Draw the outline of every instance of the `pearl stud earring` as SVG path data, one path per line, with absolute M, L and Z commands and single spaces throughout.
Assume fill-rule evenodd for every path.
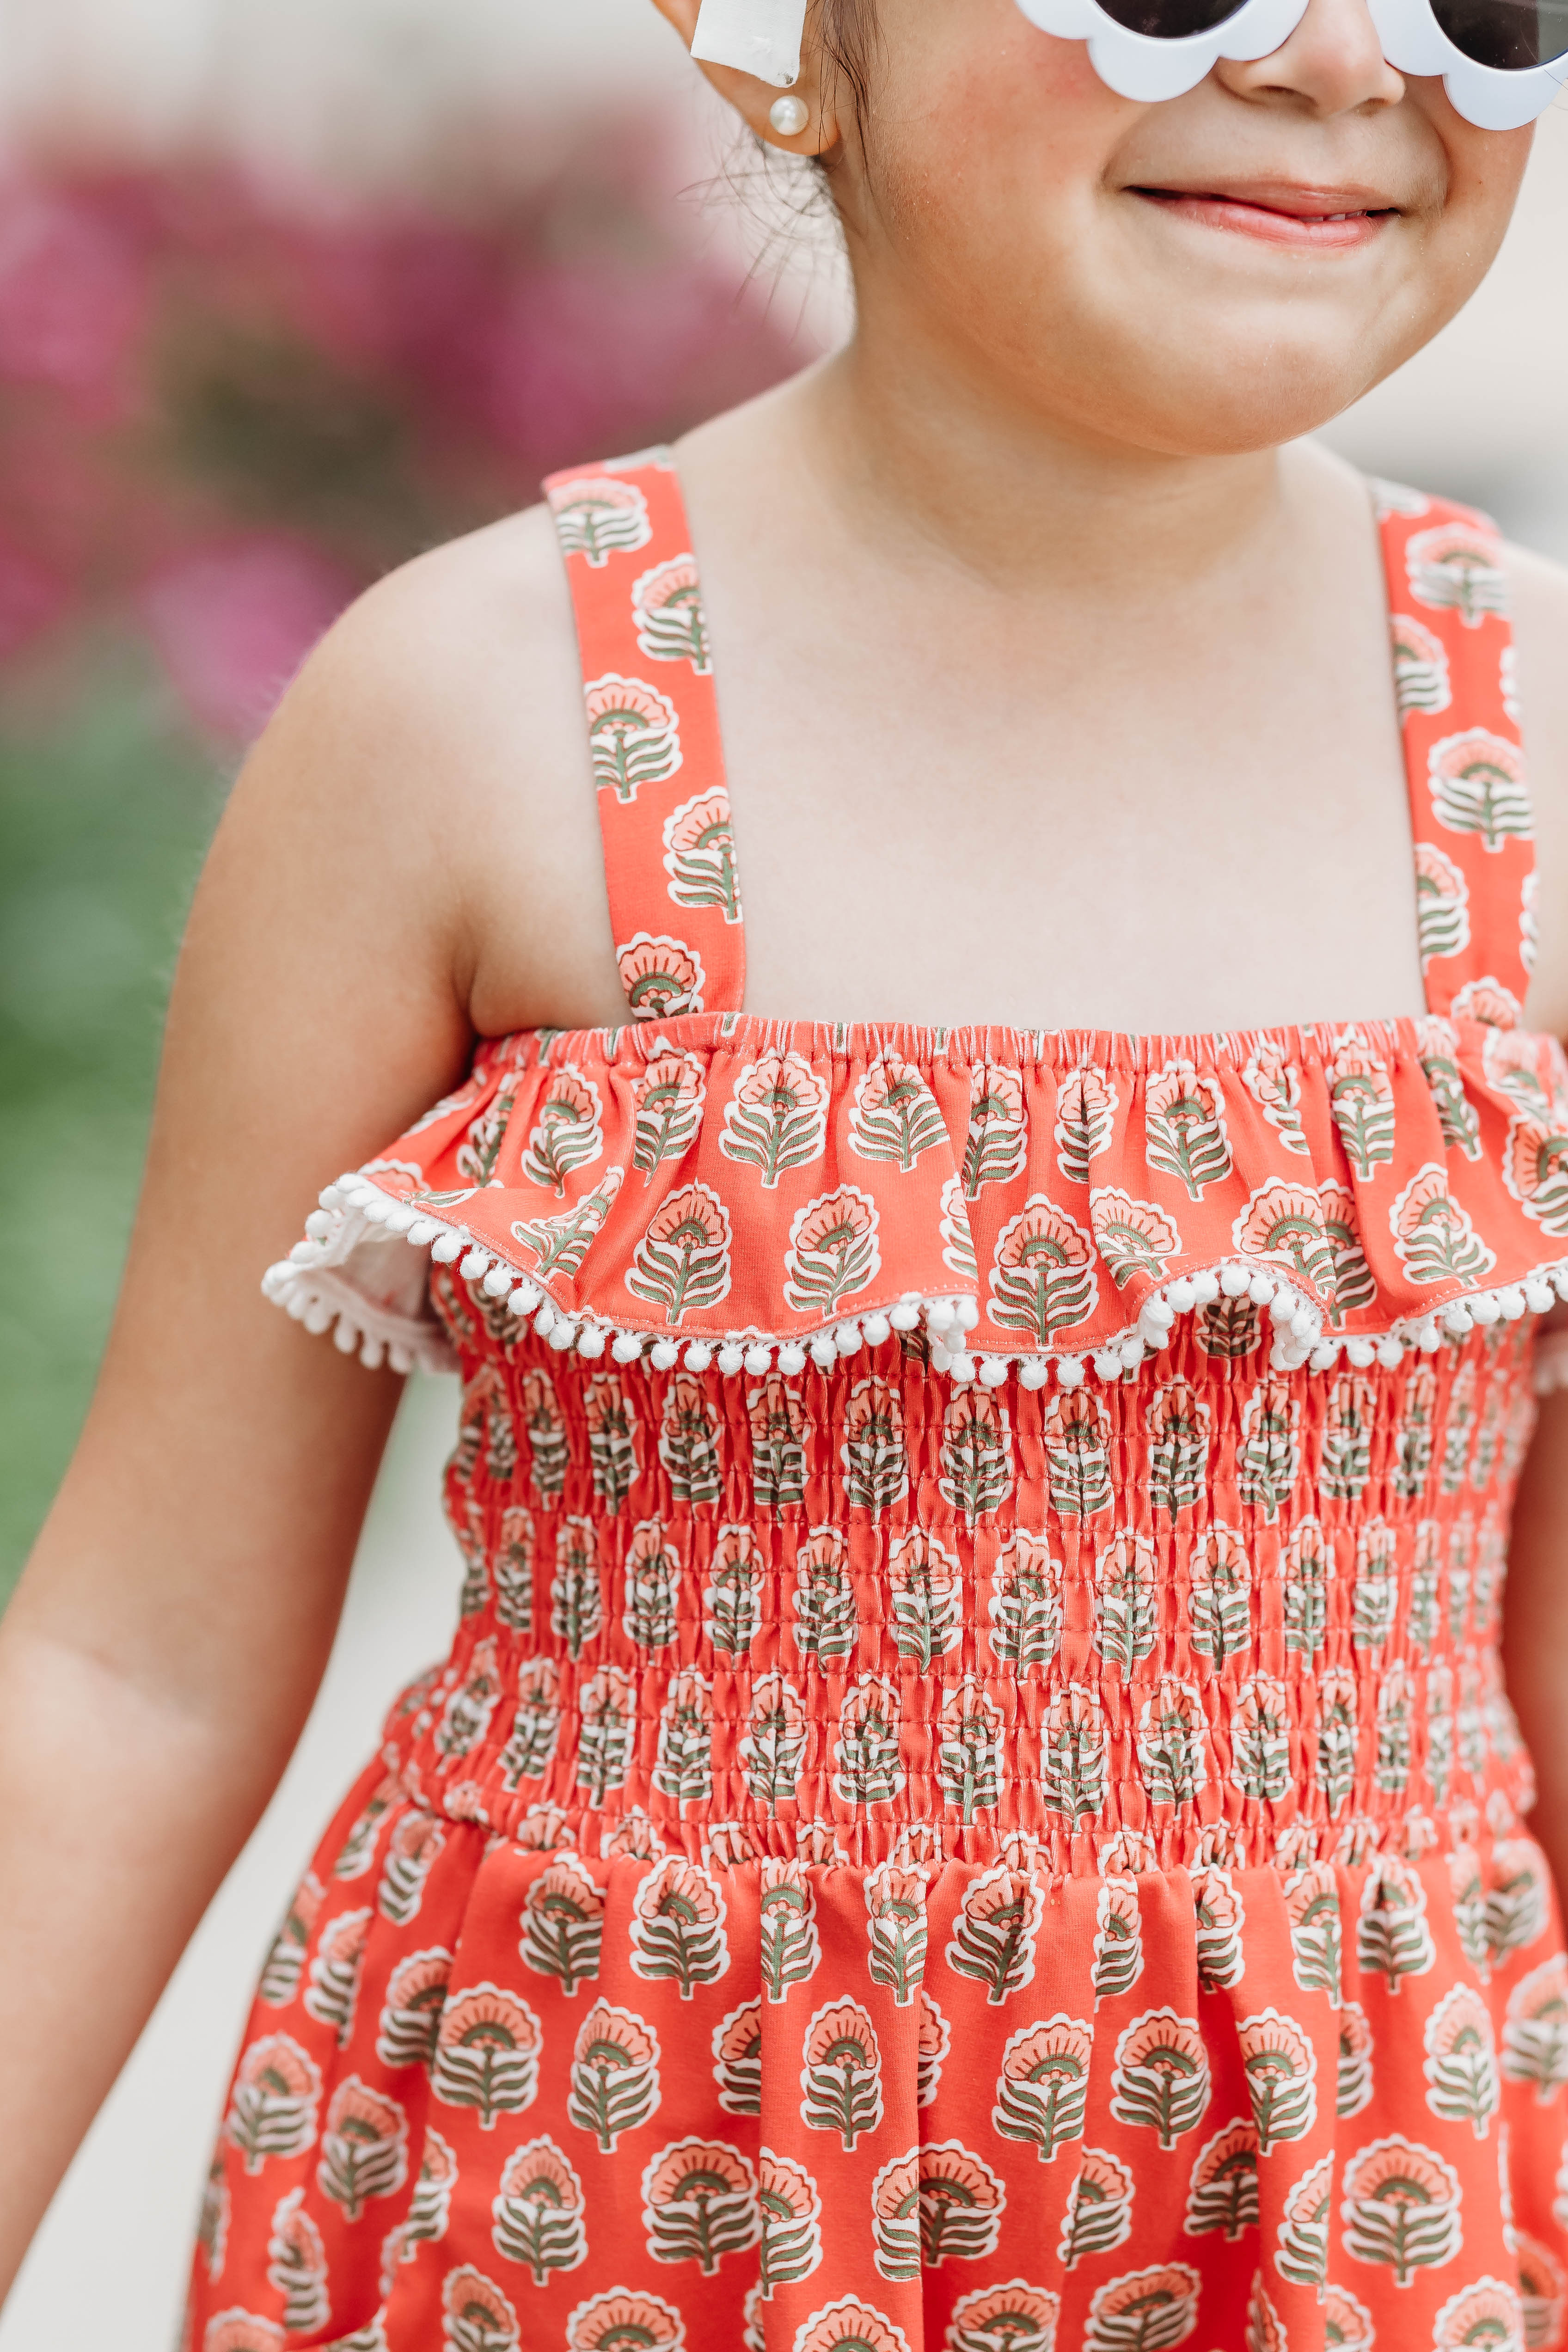
M 809 110 L 805 101 L 795 95 L 787 94 L 775 100 L 769 110 L 769 121 L 772 127 L 781 137 L 791 138 L 797 136 L 805 128 L 809 119 Z

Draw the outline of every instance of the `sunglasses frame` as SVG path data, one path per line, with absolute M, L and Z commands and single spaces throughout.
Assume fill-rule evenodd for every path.
M 1050 36 L 1086 42 L 1093 68 L 1109 88 L 1130 100 L 1149 104 L 1183 95 L 1202 81 L 1216 61 L 1252 62 L 1273 53 L 1288 39 L 1304 16 L 1309 0 L 1247 0 L 1218 26 L 1191 36 L 1162 40 L 1137 33 L 1110 16 L 1097 0 L 1016 0 L 1026 18 Z M 1367 0 L 1385 58 L 1396 71 L 1415 78 L 1441 78 L 1453 109 L 1476 128 L 1499 131 L 1518 129 L 1538 119 L 1568 79 L 1568 55 L 1542 66 L 1513 70 L 1489 68 L 1466 55 L 1444 33 L 1426 0 Z M 797 81 L 806 0 L 703 0 L 690 53 L 697 58 L 736 68 L 783 89 Z

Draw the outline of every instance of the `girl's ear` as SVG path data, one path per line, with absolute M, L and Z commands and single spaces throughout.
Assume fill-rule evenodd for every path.
M 761 140 L 783 151 L 804 156 L 822 155 L 837 145 L 839 134 L 835 110 L 824 101 L 820 47 L 810 26 L 802 48 L 800 78 L 785 92 L 737 68 L 699 59 L 702 73 Z M 690 50 L 701 9 L 701 0 L 653 0 L 656 6 Z M 770 117 L 777 106 L 785 123 L 798 116 L 800 105 L 805 109 L 802 128 L 793 132 L 776 126 Z M 799 103 L 780 108 L 781 99 Z

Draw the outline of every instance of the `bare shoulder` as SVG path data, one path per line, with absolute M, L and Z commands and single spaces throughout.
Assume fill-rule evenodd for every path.
M 600 1020 L 614 981 L 570 598 L 550 514 L 538 507 L 424 553 L 364 593 L 326 635 L 290 688 L 251 762 L 279 800 L 395 887 L 418 892 L 424 913 L 447 934 L 474 1027 L 488 1034 L 533 1024 Z
M 1568 1035 L 1568 569 L 1533 551 L 1510 544 L 1505 553 L 1512 593 L 1517 685 L 1535 811 L 1538 869 L 1539 961 L 1527 1010 L 1531 1024 Z

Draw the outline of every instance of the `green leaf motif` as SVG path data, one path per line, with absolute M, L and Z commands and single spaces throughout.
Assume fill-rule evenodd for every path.
M 617 803 L 634 802 L 640 788 L 665 781 L 682 766 L 677 711 L 669 699 L 647 682 L 610 672 L 584 686 L 593 772 L 596 789 L 610 793 Z
M 850 1149 L 865 1160 L 894 1162 L 907 1173 L 923 1151 L 947 1144 L 947 1131 L 935 1098 L 916 1067 L 889 1050 L 874 1058 L 857 1086 L 848 1129 Z
M 602 1109 L 597 1086 L 573 1064 L 564 1064 L 553 1076 L 540 1104 L 521 1167 L 527 1181 L 563 1197 L 568 1175 L 600 1157 L 603 1150 Z
M 825 1149 L 829 1089 L 826 1082 L 798 1052 L 773 1051 L 742 1067 L 727 1103 L 718 1147 L 727 1159 L 759 1169 L 763 1189 L 775 1189 L 782 1175 L 822 1158 Z
M 1021 1074 L 1016 1067 L 980 1062 L 972 1068 L 970 1116 L 962 1164 L 963 1194 L 973 1201 L 986 1185 L 1010 1182 L 1022 1172 L 1026 1160 L 1027 1114 Z
M 662 1308 L 668 1326 L 677 1326 L 689 1311 L 711 1308 L 729 1293 L 731 1276 L 731 1235 L 729 1212 L 718 1194 L 705 1183 L 698 1181 L 680 1189 L 661 1204 L 635 1249 L 633 1267 L 623 1278 L 631 1294 Z
M 649 1059 L 633 1090 L 634 1119 L 633 1166 L 643 1175 L 646 1184 L 664 1160 L 680 1159 L 699 1132 L 705 1097 L 704 1067 L 697 1055 L 673 1047 L 661 1038 L 656 1041 Z
M 677 905 L 688 908 L 715 908 L 721 912 L 725 923 L 739 923 L 742 919 L 730 803 L 723 787 L 715 787 L 684 803 L 667 819 L 663 831 L 668 898 Z
M 1181 1181 L 1193 1202 L 1200 1202 L 1205 1188 L 1227 1177 L 1233 1165 L 1218 1086 L 1200 1077 L 1191 1063 L 1173 1059 L 1148 1082 L 1144 1101 L 1146 1161 L 1151 1170 Z

